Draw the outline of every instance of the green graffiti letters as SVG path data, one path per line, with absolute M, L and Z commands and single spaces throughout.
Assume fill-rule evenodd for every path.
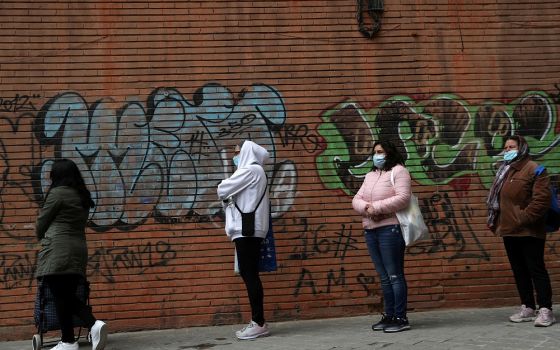
M 483 185 L 489 187 L 493 179 L 497 164 L 501 157 L 502 144 L 505 137 L 515 134 L 523 135 L 529 143 L 533 159 L 546 166 L 551 175 L 560 172 L 559 150 L 560 134 L 557 129 L 558 113 L 554 101 L 547 93 L 540 91 L 529 91 L 507 104 L 491 101 L 485 101 L 479 105 L 472 105 L 452 93 L 436 95 L 424 101 L 418 102 L 407 96 L 394 96 L 382 102 L 378 107 L 365 111 L 354 101 L 344 101 L 322 115 L 323 122 L 317 129 L 327 142 L 327 148 L 315 158 L 318 171 L 325 186 L 330 189 L 340 189 L 350 195 L 356 193 L 365 175 L 372 167 L 372 148 L 375 140 L 386 139 L 392 140 L 406 158 L 407 166 L 416 182 L 423 185 L 441 185 L 464 176 L 479 176 Z

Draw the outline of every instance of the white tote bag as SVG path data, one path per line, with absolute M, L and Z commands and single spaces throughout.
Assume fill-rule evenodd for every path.
M 424 222 L 420 208 L 418 203 L 418 199 L 415 195 L 411 193 L 409 205 L 405 208 L 395 213 L 398 219 L 406 246 L 411 244 L 418 240 L 426 239 L 430 238 L 428 229 Z M 394 188 L 394 179 L 393 170 L 391 170 L 391 183 Z

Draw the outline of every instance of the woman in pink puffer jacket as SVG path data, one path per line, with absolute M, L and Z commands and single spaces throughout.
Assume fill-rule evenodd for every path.
M 362 221 L 365 232 L 366 241 L 370 255 L 380 278 L 384 299 L 384 313 L 381 320 L 372 326 L 373 331 L 383 331 L 387 333 L 399 332 L 411 328 L 406 315 L 407 299 L 407 286 L 404 274 L 404 264 L 405 242 L 402 236 L 401 229 L 395 213 L 408 206 L 411 194 L 411 180 L 409 172 L 404 166 L 404 159 L 395 146 L 389 141 L 377 141 L 374 145 L 374 153 L 373 157 L 374 169 L 367 174 L 360 189 L 353 199 L 352 205 L 355 211 L 362 215 Z M 391 173 L 393 173 L 394 186 L 391 181 Z

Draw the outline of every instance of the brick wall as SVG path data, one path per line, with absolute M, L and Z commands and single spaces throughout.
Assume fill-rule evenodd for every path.
M 536 159 L 555 176 L 560 172 L 558 109 L 560 101 L 558 1 L 482 0 L 386 1 L 381 30 L 370 40 L 358 31 L 357 1 L 17 1 L 5 0 L 0 3 L 0 223 L 0 339 L 24 339 L 34 333 L 32 313 L 36 286 L 33 276 L 37 250 L 33 227 L 52 160 L 62 156 L 77 161 L 97 201 L 87 233 L 90 256 L 89 271 L 95 315 L 109 322 L 112 331 L 247 322 L 249 315 L 244 287 L 233 271 L 233 246 L 225 237 L 215 192 L 217 183 L 232 171 L 229 149 L 242 139 L 251 138 L 267 147 L 274 157 L 268 169 L 280 268 L 277 272 L 263 275 L 268 321 L 377 313 L 381 308 L 381 289 L 365 246 L 359 218 L 352 210 L 351 199 L 371 165 L 368 159 L 373 142 L 382 137 L 394 139 L 405 155 L 433 239 L 408 247 L 406 266 L 411 310 L 517 305 L 516 291 L 502 243 L 485 228 L 485 200 L 504 135 L 515 133 L 526 135 Z M 560 293 L 560 236 L 551 234 L 545 249 L 555 293 Z M 364 25 L 371 25 L 371 18 L 365 13 Z

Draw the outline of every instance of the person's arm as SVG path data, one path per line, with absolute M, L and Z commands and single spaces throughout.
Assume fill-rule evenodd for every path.
M 363 199 L 364 197 L 364 193 L 365 189 L 367 186 L 369 176 L 366 175 L 366 176 L 357 194 L 353 197 L 352 204 L 354 210 L 363 216 L 368 216 L 368 215 L 367 211 L 371 204 Z
M 519 216 L 522 224 L 529 224 L 540 220 L 547 211 L 550 206 L 551 200 L 551 195 L 549 187 L 550 185 L 550 179 L 545 169 L 540 175 L 535 175 L 535 179 L 533 183 L 531 200 L 526 208 L 520 210 Z
M 36 236 L 38 240 L 43 240 L 45 233 L 56 216 L 62 203 L 61 199 L 57 193 L 51 190 L 47 195 L 47 197 L 43 206 L 40 211 L 36 221 L 35 230 Z
M 218 196 L 222 201 L 227 199 L 237 194 L 242 191 L 256 181 L 257 177 L 248 169 L 238 169 L 232 176 L 227 179 L 223 180 L 218 186 L 217 190 Z
M 395 195 L 382 200 L 376 201 L 372 203 L 372 215 L 376 216 L 381 215 L 392 214 L 407 207 L 409 205 L 411 193 L 411 178 L 407 169 L 403 167 L 393 167 L 394 187 Z

